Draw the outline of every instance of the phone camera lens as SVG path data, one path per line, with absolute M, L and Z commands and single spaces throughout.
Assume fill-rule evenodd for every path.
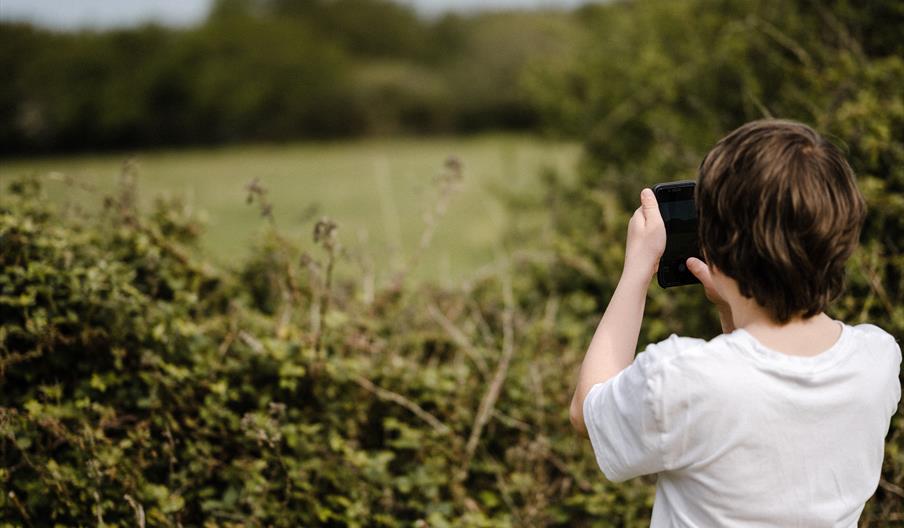
M 686 265 L 684 262 L 680 262 L 678 265 L 678 270 L 681 272 L 686 272 L 687 270 Z

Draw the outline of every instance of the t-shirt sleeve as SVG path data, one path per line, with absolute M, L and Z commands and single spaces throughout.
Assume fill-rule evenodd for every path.
M 891 383 L 889 411 L 889 420 L 896 413 L 902 397 L 902 388 L 900 382 L 900 372 L 902 364 L 902 354 L 900 346 L 893 337 L 889 335 L 890 339 L 890 347 L 892 351 L 892 368 L 890 369 L 891 375 Z
M 637 355 L 634 362 L 618 374 L 606 381 L 593 386 L 583 402 L 584 420 L 599 467 L 610 481 L 619 482 L 641 475 L 657 473 L 667 469 L 665 463 L 667 446 L 663 445 L 664 432 L 662 428 L 662 383 L 661 364 L 664 359 L 681 349 L 704 341 L 671 335 L 666 341 L 649 345 L 645 351 Z

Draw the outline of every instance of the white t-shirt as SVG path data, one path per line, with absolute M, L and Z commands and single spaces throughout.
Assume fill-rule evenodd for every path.
M 901 396 L 899 373 L 902 358 L 900 348 L 891 335 L 872 325 L 847 326 L 843 326 L 840 339 L 829 349 L 813 357 L 793 356 L 768 349 L 742 328 L 707 341 L 673 335 L 639 353 L 632 364 L 616 376 L 592 387 L 584 402 L 583 413 L 597 462 L 608 479 L 617 483 L 641 475 L 659 473 L 651 527 L 855 527 L 863 508 L 878 486 L 884 451 L 884 440 Z

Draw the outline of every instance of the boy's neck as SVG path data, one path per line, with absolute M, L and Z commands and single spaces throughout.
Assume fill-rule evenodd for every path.
M 785 323 L 776 323 L 762 307 L 746 300 L 731 308 L 735 327 L 744 329 L 763 345 L 778 352 L 798 356 L 814 356 L 828 349 L 839 339 L 842 329 L 841 325 L 823 312 L 808 318 L 796 317 Z

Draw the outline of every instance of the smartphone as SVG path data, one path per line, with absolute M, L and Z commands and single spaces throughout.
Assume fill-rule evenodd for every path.
M 655 185 L 652 189 L 656 197 L 665 226 L 667 239 L 664 253 L 660 260 L 657 276 L 657 281 L 660 287 L 666 288 L 683 285 L 700 283 L 686 267 L 686 260 L 690 257 L 701 258 L 698 239 L 696 206 L 694 201 L 695 181 L 680 181 Z

